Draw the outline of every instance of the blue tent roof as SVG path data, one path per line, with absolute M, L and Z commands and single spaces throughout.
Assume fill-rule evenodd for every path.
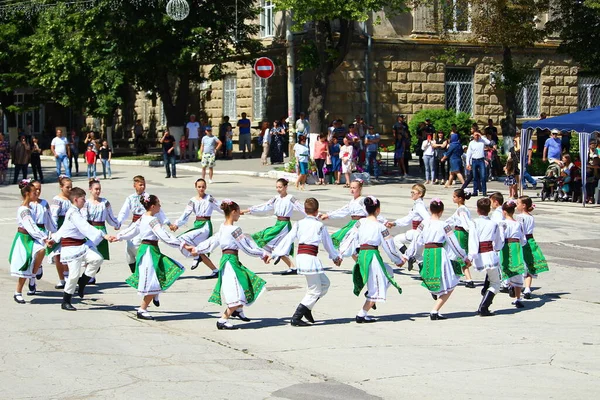
M 600 132 L 600 106 L 573 113 L 545 119 L 525 122 L 522 127 L 525 129 L 529 128 L 534 129 L 558 129 L 562 131 L 569 130 L 573 130 L 579 132 L 585 132 L 589 133 L 594 132 Z

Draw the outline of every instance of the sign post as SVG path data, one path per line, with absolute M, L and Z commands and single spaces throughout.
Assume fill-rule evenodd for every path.
M 266 57 L 262 57 L 257 59 L 254 65 L 254 71 L 259 78 L 265 79 L 269 79 L 274 74 L 275 70 L 275 66 L 272 60 Z

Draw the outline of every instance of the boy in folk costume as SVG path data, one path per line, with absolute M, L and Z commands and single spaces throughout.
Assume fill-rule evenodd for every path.
M 499 291 L 501 279 L 498 252 L 503 248 L 502 236 L 497 222 L 491 220 L 488 216 L 491 207 L 489 198 L 480 198 L 477 202 L 477 212 L 480 217 L 474 220 L 470 224 L 469 237 L 469 246 L 468 257 L 477 270 L 486 272 L 486 283 L 482 292 L 483 297 L 478 310 L 479 316 L 490 316 L 495 315 L 488 310 L 493 301 L 495 294 Z
M 145 195 L 146 185 L 145 178 L 140 175 L 133 177 L 133 186 L 135 193 L 127 197 L 117 217 L 117 222 L 122 227 L 130 212 L 132 213 L 132 223 L 137 222 L 146 211 L 140 200 L 140 196 Z M 137 251 L 141 243 L 141 239 L 138 237 L 134 237 L 133 239 L 127 240 L 126 249 L 126 257 L 131 273 L 135 273 L 136 259 Z M 156 216 L 162 225 L 169 225 L 169 228 L 173 231 L 177 230 L 177 226 L 171 223 L 162 210 L 156 215 Z
M 307 282 L 307 293 L 298 306 L 291 320 L 291 326 L 305 326 L 309 325 L 301 319 L 305 317 L 309 322 L 315 323 L 311 312 L 316 302 L 327 293 L 330 283 L 324 272 L 323 266 L 317 255 L 319 243 L 322 243 L 330 258 L 337 265 L 341 264 L 342 259 L 333 244 L 331 237 L 323 223 L 318 220 L 319 202 L 314 198 L 309 198 L 304 203 L 304 207 L 307 217 L 297 222 L 273 251 L 271 258 L 277 258 L 288 255 L 292 244 L 297 238 L 299 243 L 296 262 L 299 275 L 305 275 Z
M 85 287 L 96 274 L 104 260 L 95 247 L 104 239 L 109 239 L 108 235 L 90 225 L 80 212 L 86 202 L 86 192 L 80 188 L 73 188 L 69 195 L 72 205 L 67 212 L 62 227 L 55 233 L 51 235 L 51 240 L 61 244 L 60 261 L 67 264 L 69 269 L 69 276 L 66 282 L 61 309 L 71 311 L 77 310 L 71 303 L 71 298 L 79 284 L 78 295 L 83 298 Z M 81 276 L 81 269 L 85 270 Z

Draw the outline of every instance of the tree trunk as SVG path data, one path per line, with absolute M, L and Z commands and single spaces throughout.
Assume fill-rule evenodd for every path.
M 516 133 L 517 107 L 516 86 L 510 77 L 511 81 L 506 85 L 505 92 L 505 101 L 506 117 L 504 126 L 502 126 L 502 133 L 503 137 L 514 137 Z M 514 74 L 513 68 L 514 70 L 511 48 L 509 47 L 503 47 L 503 57 L 502 61 L 503 65 L 503 69 L 505 76 L 512 77 Z M 505 151 L 510 148 L 512 144 L 511 140 L 504 139 L 504 147 Z
M 176 146 L 175 151 L 178 156 L 180 152 L 178 144 L 184 132 L 184 120 L 185 122 L 190 90 L 190 80 L 189 73 L 183 73 L 177 77 L 164 73 L 165 78 L 159 86 L 158 91 L 162 101 L 169 131 L 176 141 Z
M 316 72 L 309 94 L 309 107 L 308 109 L 310 125 L 310 133 L 314 133 L 318 134 L 325 131 L 325 105 L 328 87 L 328 72 L 323 68 L 319 68 Z

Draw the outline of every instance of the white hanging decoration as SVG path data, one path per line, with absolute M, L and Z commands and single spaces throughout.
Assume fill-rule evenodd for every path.
M 185 0 L 169 0 L 166 7 L 166 11 L 170 18 L 176 21 L 180 21 L 185 19 L 189 14 L 190 8 L 188 2 Z

